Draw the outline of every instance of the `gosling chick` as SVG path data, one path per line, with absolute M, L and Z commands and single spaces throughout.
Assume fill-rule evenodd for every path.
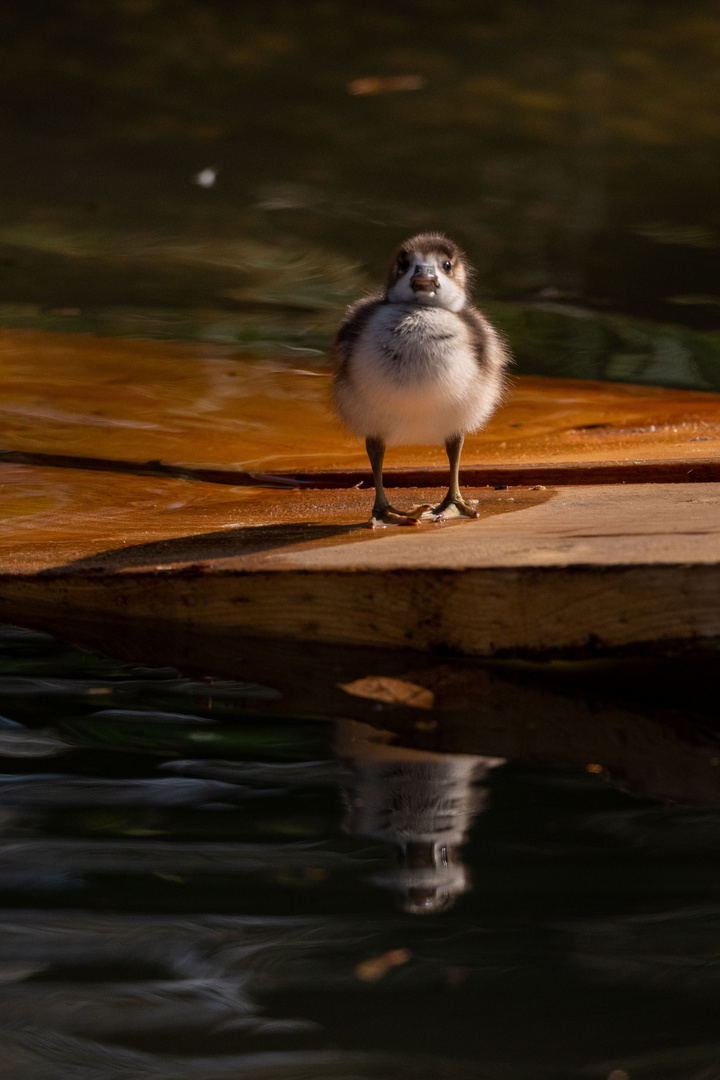
M 468 298 L 473 272 L 457 245 L 441 234 L 429 233 L 412 237 L 398 248 L 385 289 L 375 291 L 350 307 L 340 325 L 334 343 L 333 403 L 341 420 L 354 433 L 365 438 L 376 490 L 370 526 L 417 525 L 421 517 L 437 521 L 449 516 L 479 517 L 477 510 L 462 498 L 459 487 L 459 464 L 465 433 L 475 431 L 485 424 L 502 399 L 509 355 L 499 334 Z M 445 444 L 450 466 L 450 485 L 446 497 L 436 506 L 423 505 L 404 512 L 391 506 L 383 489 L 382 469 L 386 446 L 441 443 Z

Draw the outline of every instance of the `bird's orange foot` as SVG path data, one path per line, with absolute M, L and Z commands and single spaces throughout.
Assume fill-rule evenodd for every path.
M 426 513 L 424 518 L 435 521 L 442 521 L 457 517 L 466 517 L 476 519 L 480 516 L 479 512 L 476 508 L 477 504 L 476 500 L 467 501 L 458 496 L 457 498 L 446 497 L 442 502 L 435 507 L 430 507 Z
M 384 528 L 390 525 L 413 526 L 419 525 L 420 518 L 430 509 L 429 505 L 425 505 L 414 507 L 407 511 L 399 511 L 389 505 L 381 508 L 374 508 L 369 524 L 369 528 Z

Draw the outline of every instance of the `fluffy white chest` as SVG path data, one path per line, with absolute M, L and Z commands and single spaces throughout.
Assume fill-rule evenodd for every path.
M 357 368 L 370 370 L 375 378 L 380 378 L 394 384 L 406 386 L 446 380 L 451 374 L 461 377 L 474 371 L 476 365 L 470 350 L 466 326 L 458 316 L 442 308 L 397 304 L 381 306 L 367 325 L 356 346 L 354 364 Z
M 465 323 L 456 314 L 441 308 L 388 303 L 380 307 L 368 322 L 355 345 L 351 359 L 349 378 L 337 396 L 338 409 L 345 423 L 360 436 L 380 436 L 387 444 L 417 444 L 442 442 L 453 434 L 478 428 L 493 408 L 483 392 L 483 381 Z

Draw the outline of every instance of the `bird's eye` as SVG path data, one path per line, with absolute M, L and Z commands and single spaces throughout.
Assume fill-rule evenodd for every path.
M 449 274 L 452 268 L 452 263 L 448 260 L 446 260 L 443 264 L 443 270 L 447 273 Z

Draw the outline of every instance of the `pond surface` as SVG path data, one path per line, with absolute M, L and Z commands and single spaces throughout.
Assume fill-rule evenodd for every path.
M 267 2 L 112 0 L 99 6 L 71 0 L 61 8 L 28 2 L 3 5 L 0 44 L 0 98 L 6 166 L 0 172 L 0 324 L 146 336 L 191 337 L 292 356 L 325 353 L 343 305 L 385 276 L 391 253 L 406 235 L 429 228 L 445 230 L 465 245 L 478 271 L 478 296 L 510 338 L 521 372 L 720 389 L 720 204 L 720 10 L 716 0 L 692 0 L 682 5 L 636 0 L 599 0 L 588 8 L 565 0 L 536 3 L 409 0 Z
M 683 715 L 654 662 L 509 666 L 503 695 L 475 695 L 476 725 L 450 733 L 451 751 L 438 752 L 432 692 L 406 678 L 377 677 L 344 684 L 349 717 L 364 705 L 377 717 L 375 724 L 293 711 L 293 700 L 271 686 L 114 662 L 31 632 L 5 628 L 0 636 L 0 849 L 1 1076 L 10 1080 L 105 1078 L 394 1078 L 711 1078 L 720 1074 L 717 1028 L 720 806 L 717 730 L 708 718 L 712 669 L 699 657 L 678 661 L 695 688 Z M 634 700 L 635 722 L 626 729 L 606 690 L 614 683 L 617 695 Z M 482 664 L 446 663 L 443 679 L 480 677 Z M 610 731 L 603 750 L 611 764 L 589 758 Z M 506 715 L 482 724 L 500 699 Z M 674 783 L 675 804 L 661 798 Z

